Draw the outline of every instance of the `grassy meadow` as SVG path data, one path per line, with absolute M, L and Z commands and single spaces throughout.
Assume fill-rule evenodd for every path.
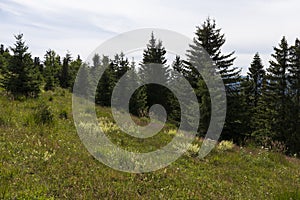
M 199 138 L 195 139 L 193 146 L 179 159 L 167 167 L 151 173 L 135 174 L 116 171 L 106 166 L 91 156 L 81 142 L 75 128 L 72 118 L 72 112 L 71 108 L 72 96 L 68 91 L 60 89 L 53 92 L 43 92 L 38 99 L 24 99 L 11 101 L 2 91 L 0 97 L 0 199 L 300 199 L 300 159 L 273 152 L 263 148 L 247 147 L 238 147 L 229 142 L 223 142 L 211 152 L 204 160 L 197 157 L 197 150 L 203 141 Z M 133 151 L 146 152 L 164 146 L 175 135 L 173 125 L 167 125 L 158 135 L 148 139 L 130 139 L 115 126 L 109 108 L 96 107 L 98 117 L 112 141 L 116 144 Z M 147 120 L 134 118 L 137 124 L 145 124 Z

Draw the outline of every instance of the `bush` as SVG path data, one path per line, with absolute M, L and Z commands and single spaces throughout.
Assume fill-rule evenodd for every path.
M 198 144 L 190 144 L 188 148 L 188 156 L 192 157 L 196 157 L 198 155 L 200 148 Z
M 34 120 L 36 124 L 49 124 L 53 123 L 53 114 L 50 108 L 46 103 L 42 102 L 36 107 L 34 115 Z
M 68 114 L 66 110 L 62 110 L 59 114 L 59 118 L 62 119 L 68 119 Z
M 200 148 L 198 144 L 193 144 L 187 143 L 181 142 L 183 143 L 179 143 L 175 145 L 172 146 L 177 149 L 178 149 L 178 151 L 183 153 L 184 152 L 186 156 L 191 157 L 196 157 L 198 155 Z
M 221 151 L 225 151 L 232 150 L 234 146 L 233 142 L 232 141 L 228 141 L 224 140 L 222 141 L 218 144 L 217 149 Z
M 8 122 L 7 124 L 6 118 L 5 120 L 3 116 L 0 116 L 0 126 L 7 126 Z

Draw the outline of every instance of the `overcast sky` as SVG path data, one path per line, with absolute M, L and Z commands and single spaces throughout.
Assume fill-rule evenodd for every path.
M 33 55 L 43 57 L 47 49 L 51 48 L 63 56 L 68 50 L 75 56 L 79 53 L 84 60 L 94 49 L 104 41 L 120 33 L 140 28 L 161 28 L 175 31 L 192 38 L 197 25 L 201 25 L 208 16 L 215 19 L 218 26 L 226 36 L 226 43 L 223 48 L 223 52 L 235 51 L 237 58 L 234 65 L 246 69 L 251 61 L 255 52 L 260 52 L 264 65 L 267 65 L 274 47 L 278 44 L 282 36 L 286 36 L 290 44 L 294 42 L 295 38 L 300 37 L 300 0 L 294 0 L 195 0 L 108 0 L 102 1 L 82 0 L 78 1 L 64 0 L 0 0 L 0 12 L 1 26 L 0 43 L 10 46 L 14 43 L 13 34 L 24 33 L 24 37 Z

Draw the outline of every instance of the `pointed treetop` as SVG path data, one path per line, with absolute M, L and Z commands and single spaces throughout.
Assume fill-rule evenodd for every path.
M 149 44 L 146 46 L 151 49 L 152 48 L 156 48 L 156 39 L 153 32 L 151 34 L 151 39 L 149 40 Z

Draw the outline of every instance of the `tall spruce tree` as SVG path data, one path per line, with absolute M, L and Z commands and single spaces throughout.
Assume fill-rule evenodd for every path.
M 191 97 L 191 87 L 187 84 L 186 80 L 187 80 L 184 73 L 185 67 L 184 61 L 178 56 L 176 56 L 174 62 L 173 60 L 172 67 L 170 85 L 175 91 L 177 91 L 176 95 L 170 94 L 169 98 L 169 102 L 171 110 L 170 115 L 170 119 L 172 123 L 178 126 L 183 124 L 184 129 L 189 130 L 194 128 L 196 122 L 193 115 L 194 111 L 198 109 L 199 105 L 198 106 L 198 101 L 194 101 Z M 181 100 L 181 104 L 179 103 L 179 99 Z
M 92 88 L 96 87 L 96 97 L 97 95 L 97 88 L 98 82 L 96 81 L 99 81 L 97 75 L 99 71 L 100 69 L 101 71 L 101 58 L 99 54 L 95 54 L 92 59 L 92 66 L 89 66 L 89 71 L 88 69 L 89 75 L 89 76 L 91 80 L 90 84 L 94 87 Z
M 250 82 L 250 86 L 251 100 L 253 100 L 253 106 L 256 107 L 257 107 L 258 99 L 260 98 L 261 94 L 263 79 L 265 75 L 265 70 L 263 69 L 264 67 L 262 64 L 261 58 L 260 57 L 258 53 L 256 53 L 250 66 L 248 74 Z
M 111 99 L 114 100 L 116 100 L 115 103 L 118 102 L 118 104 L 113 104 L 119 109 L 127 109 L 123 107 L 126 106 L 119 101 L 123 99 L 123 98 L 128 92 L 129 88 L 131 87 L 131 83 L 129 80 L 128 74 L 126 74 L 130 69 L 129 63 L 127 58 L 125 58 L 125 56 L 123 52 L 119 53 L 121 54 L 116 54 L 114 58 L 115 59 L 111 61 L 112 72 L 114 77 L 113 81 L 113 85 L 111 93 L 116 92 L 115 95 L 116 93 L 115 99 Z M 117 88 L 116 85 L 121 78 L 123 78 L 124 81 L 125 79 L 124 83 L 120 84 L 119 83 Z
M 70 85 L 71 80 L 70 73 L 70 68 L 71 56 L 68 52 L 65 57 L 63 59 L 63 63 L 60 76 L 60 86 L 63 88 L 69 88 L 71 84 Z
M 115 65 L 116 73 L 116 79 L 118 80 L 130 69 L 130 65 L 128 60 L 125 56 L 123 52 L 119 53 L 121 54 L 116 54 L 113 63 Z
M 236 83 L 240 81 L 240 71 L 237 67 L 232 67 L 235 57 L 231 57 L 235 54 L 233 52 L 226 55 L 222 54 L 221 48 L 225 43 L 225 35 L 221 33 L 221 29 L 217 28 L 215 20 L 208 18 L 202 25 L 201 27 L 197 27 L 195 42 L 194 40 L 195 45 L 201 45 L 207 52 L 211 57 L 211 58 L 215 63 L 224 82 L 226 90 L 229 94 L 232 93 L 237 94 L 235 89 Z
M 0 49 L 0 74 L 4 73 L 7 69 L 11 56 L 8 49 L 5 49 L 3 44 L 1 44 Z
M 241 105 L 241 120 L 244 128 L 243 132 L 245 136 L 249 139 L 256 135 L 252 133 L 258 130 L 257 121 L 261 120 L 258 117 L 261 108 L 258 104 L 262 97 L 262 94 L 265 72 L 261 59 L 258 53 L 256 53 L 251 64 L 249 68 L 249 72 L 247 73 L 247 77 L 244 77 L 241 82 L 241 100 L 242 98 Z M 253 138 L 256 139 L 258 138 Z
M 172 64 L 172 68 L 170 80 L 170 84 L 171 84 L 178 87 L 177 90 L 182 91 L 184 91 L 184 88 L 178 88 L 182 86 L 180 85 L 182 84 L 178 83 L 178 78 L 179 78 L 177 73 L 182 74 L 184 69 L 183 70 L 184 66 L 183 61 L 180 57 L 181 56 L 176 56 L 175 59 Z M 181 119 L 181 114 L 180 105 L 177 99 L 178 98 L 173 97 L 172 99 L 170 96 L 169 102 L 171 110 L 170 117 L 178 126 Z
M 291 98 L 293 103 L 291 107 L 291 110 L 290 115 L 292 115 L 292 126 L 291 134 L 289 138 L 288 143 L 289 146 L 291 151 L 299 153 L 300 151 L 300 43 L 299 39 L 296 39 L 295 43 L 290 49 L 290 59 L 289 78 Z
M 139 87 L 133 94 L 130 99 L 129 106 L 129 110 L 131 114 L 141 117 L 143 117 L 146 115 L 147 111 L 147 96 L 146 91 L 144 87 Z M 129 84 L 127 85 L 128 89 L 132 89 L 136 87 L 138 82 L 141 82 L 141 79 L 140 81 L 136 71 L 136 66 L 134 60 L 133 60 L 130 65 L 130 68 L 127 73 L 127 81 L 125 81 Z
M 153 32 L 145 50 L 144 50 L 142 63 L 140 64 L 140 68 L 139 72 L 141 79 L 147 83 L 155 80 L 159 82 L 163 83 L 167 85 L 170 77 L 170 70 L 166 64 L 167 61 L 165 57 L 166 55 L 166 51 L 162 44 L 162 41 L 155 39 Z M 147 95 L 147 107 L 151 108 L 150 107 L 155 104 L 160 104 L 166 109 L 168 116 L 171 111 L 168 101 L 169 101 L 170 91 L 165 87 L 161 85 L 155 84 L 146 84 L 145 88 Z
M 268 142 L 272 140 L 274 135 L 273 126 L 274 122 L 273 121 L 276 117 L 276 110 L 269 105 L 273 103 L 269 96 L 268 84 L 269 80 L 268 81 L 267 76 L 266 74 L 266 78 L 263 79 L 262 88 L 261 92 L 262 94 L 260 98 L 258 100 L 257 106 L 255 110 L 255 113 L 252 115 L 251 122 L 253 125 L 251 132 L 251 136 L 255 143 L 261 145 L 268 145 Z
M 271 136 L 273 140 L 278 140 L 286 143 L 290 130 L 290 123 L 288 119 L 288 112 L 290 103 L 288 95 L 288 81 L 287 74 L 289 66 L 289 47 L 286 39 L 283 37 L 278 47 L 274 47 L 274 53 L 272 54 L 273 60 L 270 61 L 270 65 L 267 71 L 267 85 L 266 96 L 265 101 L 267 101 L 269 110 L 272 111 L 268 117 L 271 129 Z
M 39 72 L 39 68 L 35 67 L 30 53 L 28 53 L 28 47 L 23 40 L 23 34 L 15 35 L 16 42 L 14 46 L 10 48 L 13 54 L 9 61 L 9 63 L 3 74 L 1 81 L 1 85 L 10 93 L 15 96 L 23 95 L 28 96 L 32 96 L 34 97 L 38 95 L 40 91 L 41 80 L 41 76 Z
M 95 98 L 96 103 L 102 106 L 111 106 L 111 100 L 112 92 L 114 88 L 116 82 L 116 78 L 115 67 L 113 63 L 109 58 L 108 56 L 103 56 L 101 62 L 101 66 L 100 64 L 99 70 L 103 70 L 103 73 L 97 85 L 96 97 Z
M 199 73 L 195 71 L 194 67 L 190 65 L 191 61 L 199 60 L 198 56 L 203 55 L 203 48 L 204 48 L 214 63 L 223 80 L 227 95 L 227 112 L 226 123 L 223 132 L 224 138 L 229 139 L 239 140 L 241 124 L 239 120 L 239 114 L 240 100 L 239 96 L 240 76 L 240 70 L 237 68 L 232 66 L 235 59 L 233 56 L 234 52 L 227 54 L 223 54 L 221 50 L 225 42 L 225 36 L 221 33 L 221 29 L 217 28 L 215 21 L 208 18 L 201 26 L 196 28 L 196 36 L 193 41 L 193 43 L 187 53 L 188 59 L 186 63 L 185 72 L 186 76 L 197 93 L 200 104 L 202 118 L 200 124 L 200 134 L 205 134 L 210 118 L 210 99 L 207 87 Z M 203 128 L 201 131 L 201 125 Z
M 75 90 L 72 92 L 78 96 L 85 98 L 87 100 L 92 98 L 91 84 L 90 79 L 90 75 L 89 71 L 90 69 L 86 63 L 83 63 L 81 67 L 77 74 L 76 81 L 74 82 L 74 86 Z
M 83 64 L 82 59 L 81 60 L 80 55 L 77 55 L 77 58 L 74 60 L 70 62 L 69 73 L 70 78 L 69 79 L 70 83 L 68 84 L 70 85 L 69 88 L 72 91 L 75 80 L 77 75 L 80 68 Z
M 44 85 L 45 90 L 53 90 L 54 88 L 59 86 L 59 83 L 60 73 L 62 69 L 60 58 L 53 50 L 49 49 L 46 53 L 44 57 L 44 68 L 43 72 L 45 83 L 45 87 Z

